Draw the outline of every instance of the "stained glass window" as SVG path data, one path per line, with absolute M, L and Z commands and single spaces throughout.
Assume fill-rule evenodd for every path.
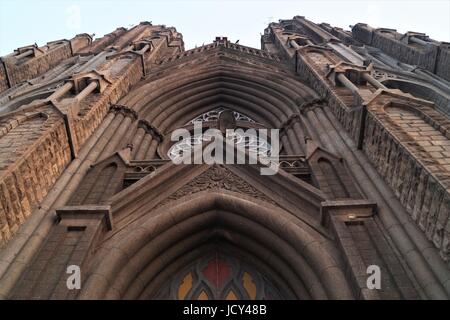
M 278 289 L 267 278 L 254 268 L 236 258 L 217 251 L 215 251 L 189 265 L 171 279 L 159 292 L 155 298 L 160 299 L 193 300 L 254 300 L 283 299 L 283 297 Z

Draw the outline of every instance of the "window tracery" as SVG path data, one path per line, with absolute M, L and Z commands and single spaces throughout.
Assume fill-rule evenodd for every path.
M 244 263 L 238 259 L 218 251 L 213 251 L 189 265 L 171 279 L 158 293 L 156 297 L 158 299 L 195 300 L 271 300 L 282 299 L 283 297 L 277 287 L 269 281 L 266 277 L 250 266 Z
M 226 110 L 230 110 L 224 107 L 220 107 L 213 110 L 204 113 L 190 121 L 189 123 L 199 122 L 216 121 L 219 119 L 220 114 Z M 241 121 L 255 123 L 255 120 L 251 119 L 251 118 L 236 111 L 233 111 L 236 121 Z
M 267 140 L 255 134 L 247 132 L 244 134 L 239 130 L 235 130 L 232 134 L 228 135 L 226 139 L 232 139 L 235 145 L 240 147 L 257 156 L 262 157 L 270 157 L 271 145 Z M 213 135 L 206 133 L 201 133 L 182 140 L 176 143 L 168 150 L 167 155 L 172 161 L 192 152 L 195 146 L 200 145 L 206 142 L 213 140 Z

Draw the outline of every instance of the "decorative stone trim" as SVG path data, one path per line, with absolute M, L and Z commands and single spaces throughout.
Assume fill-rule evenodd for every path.
M 110 110 L 110 112 L 115 112 L 113 113 L 119 114 L 119 113 L 127 117 L 129 117 L 133 120 L 137 120 L 138 119 L 138 115 L 136 111 L 129 107 L 123 105 L 115 104 L 116 105 L 111 105 Z
M 324 226 L 328 223 L 329 219 L 329 215 L 331 212 L 336 215 L 347 215 L 347 219 L 350 220 L 358 218 L 365 218 L 372 217 L 376 212 L 376 203 L 363 199 L 359 200 L 349 199 L 344 200 L 329 200 L 322 202 L 321 211 L 321 222 Z
M 145 120 L 139 120 L 138 127 L 144 129 L 146 133 L 150 134 L 155 139 L 160 143 L 161 142 L 162 142 L 164 137 L 162 133 L 155 127 Z
M 76 225 L 75 221 L 80 220 L 81 224 L 86 225 L 89 220 L 96 219 L 103 217 L 105 218 L 105 222 L 108 230 L 113 230 L 113 219 L 110 206 L 98 205 L 83 205 L 79 206 L 65 206 L 55 210 L 59 220 L 71 220 Z
M 325 102 L 327 102 L 323 99 L 315 99 L 308 102 L 303 103 L 299 108 L 300 114 L 305 114 L 309 111 L 311 111 L 319 107 L 321 107 L 325 106 Z
M 95 91 L 100 93 L 104 91 L 108 85 L 112 84 L 112 80 L 108 76 L 108 75 L 103 72 L 95 71 L 97 70 L 93 70 L 88 72 L 76 74 L 66 81 L 74 84 L 72 88 L 75 93 L 79 93 L 88 85 L 92 82 L 97 82 L 97 87 Z

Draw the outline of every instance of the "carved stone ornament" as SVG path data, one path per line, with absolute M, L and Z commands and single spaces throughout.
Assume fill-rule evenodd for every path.
M 223 166 L 214 165 L 206 171 L 201 174 L 189 183 L 185 185 L 158 204 L 156 207 L 157 208 L 188 195 L 194 194 L 206 190 L 217 190 L 222 189 L 242 194 L 243 193 L 251 197 L 276 205 L 276 202 L 269 198 L 263 193 L 258 190 Z

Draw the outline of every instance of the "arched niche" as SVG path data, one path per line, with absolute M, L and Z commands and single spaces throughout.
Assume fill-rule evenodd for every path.
M 450 115 L 450 96 L 441 91 L 435 89 L 435 88 L 412 81 L 397 79 L 386 79 L 381 82 L 387 87 L 394 89 L 399 89 L 404 92 L 408 93 L 416 97 L 426 100 L 434 102 L 442 112 Z
M 253 257 L 254 261 L 264 261 L 259 272 L 280 290 L 281 295 L 298 299 L 352 299 L 353 296 L 340 262 L 336 261 L 336 253 L 328 240 L 299 220 L 295 222 L 292 215 L 262 200 L 251 200 L 235 192 L 210 190 L 189 195 L 146 213 L 101 243 L 90 262 L 90 269 L 85 271 L 86 279 L 78 298 L 87 299 L 95 298 L 130 299 L 151 297 L 166 284 L 169 278 L 183 272 L 183 268 L 192 263 L 214 248 L 217 243 L 225 243 L 224 247 L 235 248 L 232 253 L 243 252 L 243 256 Z
M 178 128 L 173 131 L 166 134 L 164 140 L 158 147 L 157 151 L 161 159 L 174 159 L 178 153 L 177 151 L 187 151 L 199 144 L 205 144 L 212 140 L 205 132 L 207 129 L 219 129 L 219 116 L 225 111 L 231 111 L 235 119 L 236 123 L 235 141 L 237 145 L 254 151 L 260 155 L 268 155 L 270 152 L 270 130 L 267 130 L 267 138 L 259 137 L 257 129 L 270 129 L 257 122 L 249 116 L 236 111 L 232 105 L 225 105 L 220 104 L 210 106 L 208 111 L 194 117 L 181 128 L 188 130 L 191 134 L 191 138 L 185 139 L 178 141 L 172 141 L 172 135 Z M 198 133 L 194 129 L 196 125 L 201 125 L 202 133 Z
M 175 273 L 170 274 L 165 284 L 155 290 L 146 290 L 140 295 L 139 299 L 192 300 L 270 300 L 293 299 L 294 295 L 288 288 L 287 284 L 279 284 L 280 279 L 277 275 L 272 276 L 272 272 L 263 261 L 259 260 L 224 242 L 218 242 L 211 246 L 207 246 L 197 249 L 202 251 L 201 256 Z

